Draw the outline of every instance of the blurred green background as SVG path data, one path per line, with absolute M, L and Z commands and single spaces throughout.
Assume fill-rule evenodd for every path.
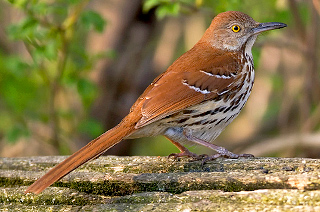
M 0 153 L 1 157 L 40 155 L 71 154 L 97 136 L 116 125 L 128 112 L 131 106 L 144 89 L 178 57 L 193 46 L 201 37 L 215 15 L 223 11 L 232 10 L 242 11 L 260 22 L 276 21 L 286 23 L 289 27 L 260 35 L 253 49 L 256 74 L 256 81 L 250 98 L 240 115 L 216 140 L 216 144 L 223 146 L 237 153 L 249 153 L 259 156 L 306 157 L 320 158 L 320 82 L 319 53 L 320 0 L 181 0 L 91 0 L 12 0 L 0 2 Z M 106 154 L 123 155 L 168 155 L 179 150 L 163 137 L 158 137 L 124 141 L 109 150 Z M 191 150 L 197 153 L 213 154 L 208 149 L 192 146 Z

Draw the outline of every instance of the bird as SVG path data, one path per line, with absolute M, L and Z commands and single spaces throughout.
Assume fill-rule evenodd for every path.
M 254 82 L 254 64 L 251 49 L 259 33 L 266 31 L 286 27 L 285 23 L 275 22 L 259 23 L 248 15 L 238 11 L 228 11 L 219 14 L 214 18 L 202 37 L 193 47 L 182 55 L 163 73 L 156 78 L 145 90 L 132 106 L 127 116 L 116 126 L 93 140 L 50 170 L 43 176 L 28 187 L 25 193 L 31 193 L 38 194 L 46 188 L 83 164 L 100 156 L 113 146 L 125 139 L 162 135 L 169 139 L 180 151 L 180 153 L 174 153 L 168 156 L 177 157 L 189 157 L 197 159 L 203 157 L 188 150 L 184 144 L 195 144 L 204 146 L 216 151 L 217 153 L 206 158 L 212 160 L 221 157 L 231 158 L 250 157 L 250 154 L 236 154 L 213 143 L 226 126 L 235 119 L 249 98 Z

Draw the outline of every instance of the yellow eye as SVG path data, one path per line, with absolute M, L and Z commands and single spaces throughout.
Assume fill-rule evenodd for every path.
M 240 27 L 239 25 L 233 25 L 232 27 L 232 31 L 235 32 L 239 32 L 241 28 Z

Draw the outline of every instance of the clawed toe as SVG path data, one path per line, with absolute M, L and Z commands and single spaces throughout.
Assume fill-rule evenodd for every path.
M 203 164 L 209 161 L 211 161 L 221 157 L 226 158 L 232 159 L 245 158 L 252 158 L 255 156 L 251 154 L 236 154 L 232 153 L 232 155 L 228 154 L 226 155 L 218 153 L 213 155 L 208 156 L 210 155 L 204 154 L 198 155 L 189 151 L 182 151 L 184 152 L 177 153 L 173 153 L 168 156 L 168 158 L 172 158 L 171 157 L 175 159 L 182 157 L 189 157 L 195 160 L 202 160 L 202 162 Z
M 230 155 L 225 155 L 218 153 L 216 154 L 205 157 L 203 157 L 202 162 L 204 164 L 209 161 L 211 161 L 221 157 L 226 158 L 232 159 L 245 158 L 252 158 L 255 156 L 251 154 L 238 154 L 240 155 L 235 154 L 231 155 L 234 157 L 230 157 Z
M 240 154 L 239 157 L 247 158 L 251 158 L 256 157 L 254 155 L 250 154 Z
M 173 157 L 174 159 L 182 157 L 189 157 L 194 158 L 198 157 L 198 155 L 191 152 L 182 152 L 178 153 L 173 153 L 168 156 L 168 158 Z
M 209 156 L 205 154 L 199 155 L 198 155 L 189 151 L 182 151 L 184 152 L 177 153 L 173 153 L 168 156 L 168 158 L 173 157 L 174 159 L 182 157 L 188 157 L 192 158 L 196 160 L 200 160 L 206 157 L 207 157 Z
M 222 155 L 218 153 L 219 154 L 210 155 L 209 157 L 208 154 L 206 158 L 205 156 L 202 160 L 202 164 L 205 164 L 206 162 L 214 160 L 220 157 L 222 157 Z

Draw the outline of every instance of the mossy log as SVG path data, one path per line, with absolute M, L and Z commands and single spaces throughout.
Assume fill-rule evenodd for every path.
M 80 167 L 38 195 L 30 194 L 24 194 L 26 187 L 36 180 L 52 167 L 63 160 L 63 156 L 49 157 L 0 158 L 0 210 L 39 211 L 57 210 L 70 211 L 94 210 L 99 211 L 243 211 L 254 210 L 301 211 L 320 211 L 320 160 L 301 158 L 264 158 L 218 159 L 204 164 L 200 161 L 193 161 L 185 158 L 177 160 L 164 157 L 119 157 L 113 156 L 101 157 Z

